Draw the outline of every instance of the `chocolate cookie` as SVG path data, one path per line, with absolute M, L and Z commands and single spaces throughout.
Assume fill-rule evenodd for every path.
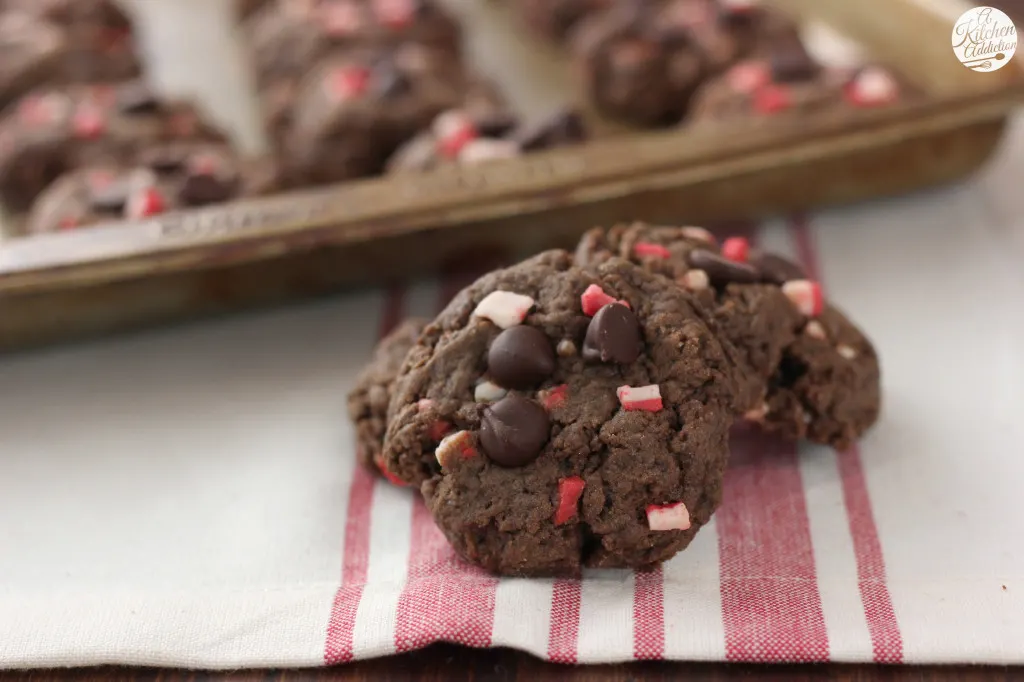
M 0 111 L 39 83 L 49 80 L 54 73 L 58 72 L 65 59 L 67 46 L 62 31 L 50 23 L 36 20 L 26 13 L 7 12 L 0 14 Z
M 424 319 L 413 318 L 405 321 L 379 342 L 368 365 L 357 378 L 347 401 L 349 415 L 355 427 L 357 444 L 357 458 L 360 463 L 375 473 L 384 475 L 397 484 L 404 485 L 401 481 L 389 475 L 381 457 L 381 451 L 387 425 L 387 413 L 393 385 L 405 358 L 428 321 Z
M 901 99 L 903 87 L 891 73 L 880 67 L 867 67 L 853 71 L 820 67 L 797 43 L 776 51 L 765 57 L 741 61 L 719 78 L 710 81 L 696 94 L 689 120 L 695 123 L 705 121 L 728 123 L 770 116 L 797 116 L 826 111 L 841 111 L 890 105 Z
M 500 110 L 475 114 L 470 110 L 463 108 L 444 112 L 436 118 L 430 128 L 400 147 L 388 162 L 388 172 L 423 171 L 448 163 L 470 165 L 498 159 L 514 158 L 528 152 L 581 143 L 588 137 L 583 121 L 575 111 L 562 111 L 533 123 L 519 124 L 510 112 Z
M 141 80 L 116 86 L 71 86 L 36 91 L 18 101 L 0 121 L 0 198 L 12 211 L 26 210 L 38 194 L 62 174 L 86 164 L 97 163 L 131 164 L 148 146 L 173 141 L 222 141 L 226 137 L 219 128 L 203 119 L 194 106 L 187 102 L 161 100 Z
M 578 575 L 582 567 L 643 567 L 663 561 L 685 548 L 719 503 L 737 380 L 734 366 L 687 291 L 622 259 L 611 259 L 592 268 L 576 268 L 569 253 L 553 250 L 484 277 L 462 291 L 423 333 L 409 354 L 395 384 L 382 459 L 393 476 L 420 487 L 438 525 L 462 557 L 493 572 L 511 575 Z
M 146 164 L 137 166 L 95 165 L 79 169 L 62 176 L 39 196 L 26 221 L 26 232 L 33 234 L 79 229 L 92 225 L 124 219 L 141 219 L 177 210 L 226 202 L 241 197 L 265 194 L 274 189 L 273 172 L 267 168 L 269 161 L 261 159 L 241 161 L 226 145 L 195 143 L 188 144 L 172 143 L 149 148 L 139 159 Z
M 300 84 L 282 112 L 269 112 L 277 129 L 278 149 L 284 160 L 289 180 L 295 185 L 316 185 L 382 173 L 388 159 L 400 145 L 426 127 L 443 111 L 471 105 L 466 100 L 497 98 L 495 93 L 434 61 L 435 54 L 421 46 L 410 44 L 393 51 L 376 52 L 350 51 L 337 53 L 323 60 Z M 491 106 L 496 110 L 502 103 L 492 102 Z
M 693 293 L 702 306 L 713 313 L 717 329 L 737 352 L 743 379 L 737 406 L 747 419 L 762 424 L 767 430 L 844 448 L 876 422 L 880 404 L 878 357 L 868 340 L 844 316 L 822 300 L 820 285 L 807 279 L 801 267 L 778 256 L 753 250 L 743 238 L 731 238 L 720 246 L 709 232 L 697 227 L 661 227 L 638 224 L 588 232 L 575 253 L 579 264 L 599 263 L 613 257 L 627 258 L 649 270 L 666 276 Z

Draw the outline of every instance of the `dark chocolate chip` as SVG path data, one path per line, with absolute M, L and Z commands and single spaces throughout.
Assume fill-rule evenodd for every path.
M 631 309 L 619 303 L 611 303 L 600 308 L 592 319 L 588 327 L 583 346 L 582 354 L 585 359 L 591 361 L 612 362 L 622 364 L 631 364 L 638 358 L 642 347 L 642 342 L 640 326 L 636 316 Z
M 488 371 L 491 377 L 496 383 L 505 388 L 524 389 L 535 386 L 553 373 L 556 365 L 555 354 L 550 341 L 544 332 L 534 327 L 518 325 L 504 330 L 491 344 L 488 354 Z
M 179 199 L 187 206 L 199 206 L 223 202 L 233 197 L 238 183 L 227 181 L 209 173 L 198 173 L 187 176 L 179 192 Z
M 690 267 L 705 271 L 714 287 L 720 288 L 732 283 L 746 284 L 760 282 L 760 274 L 757 269 L 747 264 L 732 261 L 712 251 L 704 249 L 697 249 L 690 252 L 688 260 Z
M 548 118 L 537 122 L 531 125 L 525 125 L 513 135 L 514 139 L 524 151 L 533 151 L 586 141 L 587 135 L 586 127 L 578 112 L 571 110 L 563 110 Z
M 789 260 L 775 254 L 754 254 L 751 259 L 751 263 L 760 273 L 763 281 L 780 285 L 792 280 L 805 279 L 806 274 L 803 268 Z
M 534 461 L 540 454 L 550 435 L 550 419 L 546 410 L 536 402 L 518 395 L 511 394 L 489 407 L 482 416 L 479 438 L 484 453 L 495 463 L 504 467 L 520 467 Z
M 147 84 L 140 82 L 134 82 L 118 88 L 116 95 L 116 103 L 119 111 L 126 114 L 133 114 L 154 113 L 160 110 L 160 100 Z
M 773 49 L 769 59 L 771 74 L 774 81 L 782 83 L 796 82 L 810 80 L 817 75 L 819 68 L 817 64 L 798 39 L 785 41 Z
M 122 181 L 113 181 L 90 188 L 89 197 L 90 206 L 96 211 L 114 213 L 118 213 L 122 211 L 127 202 L 129 192 L 127 184 Z
M 184 165 L 186 153 L 183 149 L 172 147 L 160 147 L 151 149 L 143 153 L 140 160 L 142 164 L 161 174 L 170 173 L 180 170 Z
M 474 116 L 474 125 L 481 136 L 493 138 L 501 138 L 517 127 L 518 121 L 517 117 L 509 112 L 496 111 L 484 115 Z

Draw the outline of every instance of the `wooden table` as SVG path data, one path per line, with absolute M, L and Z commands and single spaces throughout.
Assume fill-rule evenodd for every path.
M 570 667 L 546 663 L 527 655 L 507 650 L 476 651 L 447 645 L 433 647 L 418 653 L 348 665 L 326 670 L 292 671 L 248 671 L 233 673 L 197 673 L 116 668 L 85 670 L 0 673 L 0 682 L 339 682 L 352 680 L 382 682 L 438 681 L 442 682 L 500 682 L 525 680 L 531 682 L 631 682 L 635 680 L 711 682 L 742 680 L 776 680 L 782 682 L 806 682 L 824 680 L 852 682 L 999 682 L 1024 679 L 1024 668 L 980 667 L 886 667 L 866 665 L 848 666 L 832 665 L 779 666 L 673 663 L 639 663 L 623 665 Z

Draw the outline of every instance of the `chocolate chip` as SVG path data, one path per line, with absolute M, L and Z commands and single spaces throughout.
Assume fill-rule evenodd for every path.
M 803 268 L 789 260 L 775 254 L 755 254 L 751 259 L 751 265 L 759 271 L 763 281 L 780 285 L 792 280 L 805 279 L 806 274 Z
M 524 126 L 513 135 L 514 139 L 524 151 L 532 151 L 585 141 L 587 137 L 587 133 L 584 122 L 578 112 L 571 110 L 563 110 L 550 117 L 530 125 Z
M 140 82 L 134 82 L 118 88 L 116 95 L 116 103 L 119 111 L 126 114 L 156 113 L 161 108 L 159 99 L 146 83 Z
M 488 370 L 492 379 L 501 386 L 506 388 L 525 389 L 536 385 L 552 374 L 556 365 L 555 354 L 550 341 L 544 332 L 534 327 L 518 325 L 506 329 L 492 342 L 488 354 Z
M 534 461 L 540 454 L 550 435 L 550 420 L 547 412 L 538 402 L 513 394 L 504 398 L 486 409 L 482 417 L 479 437 L 481 446 L 485 454 L 495 463 L 504 467 L 520 467 Z
M 169 173 L 177 171 L 183 167 L 187 153 L 182 148 L 168 147 L 157 147 L 149 150 L 143 153 L 140 160 L 142 164 L 161 174 Z
M 586 360 L 627 364 L 633 363 L 639 356 L 642 345 L 640 326 L 636 316 L 631 309 L 619 303 L 612 303 L 604 306 L 594 315 L 588 327 L 583 346 L 582 355 Z
M 112 181 L 91 188 L 89 194 L 89 203 L 92 208 L 101 212 L 120 213 L 126 205 L 128 199 L 129 189 L 126 183 L 122 181 Z
M 819 67 L 798 39 L 786 41 L 773 49 L 769 59 L 770 68 L 773 80 L 782 83 L 805 81 L 811 79 L 817 75 Z
M 730 283 L 737 283 L 741 284 L 756 283 L 760 281 L 760 274 L 757 269 L 747 264 L 729 260 L 712 251 L 704 249 L 698 249 L 690 252 L 688 262 L 691 267 L 705 271 L 714 287 L 719 288 L 723 287 Z
M 518 118 L 509 112 L 499 111 L 495 111 L 481 115 L 473 116 L 474 125 L 481 136 L 497 138 L 506 135 L 516 127 L 518 123 Z
M 227 181 L 214 175 L 206 173 L 189 174 L 179 191 L 179 199 L 187 206 L 199 206 L 223 202 L 233 197 L 236 190 L 237 183 Z

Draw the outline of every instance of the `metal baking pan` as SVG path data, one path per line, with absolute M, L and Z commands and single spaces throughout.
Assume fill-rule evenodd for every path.
M 753 126 L 607 135 L 585 145 L 469 168 L 448 167 L 420 175 L 374 179 L 90 229 L 0 242 L 0 351 L 293 299 L 425 273 L 464 254 L 492 248 L 511 258 L 554 246 L 569 246 L 586 227 L 628 219 L 700 222 L 763 215 L 904 192 L 958 179 L 978 168 L 997 147 L 1010 112 L 1024 99 L 1024 76 L 1020 60 L 992 73 L 971 72 L 956 60 L 949 43 L 958 4 L 933 5 L 922 0 L 777 0 L 773 3 L 810 25 L 831 27 L 875 61 L 889 65 L 922 93 L 922 97 L 889 108 L 766 121 Z M 567 91 L 568 68 L 558 51 L 507 29 L 512 20 L 503 4 L 478 0 L 451 0 L 468 27 L 470 50 L 487 75 L 498 76 L 513 101 L 527 112 L 548 106 Z M 217 113 L 230 112 L 247 148 L 259 148 L 254 112 L 213 84 L 207 87 Z M 139 13 L 177 12 L 178 20 L 200 10 L 205 0 L 157 3 L 137 1 Z M 190 45 L 220 46 L 229 13 L 221 6 L 222 26 L 206 26 Z M 238 97 L 245 96 L 243 70 L 236 57 L 218 57 L 234 76 Z M 144 40 L 160 43 L 153 27 L 169 19 L 151 16 L 142 24 Z M 178 91 L 190 81 L 156 65 L 157 82 L 177 79 Z

